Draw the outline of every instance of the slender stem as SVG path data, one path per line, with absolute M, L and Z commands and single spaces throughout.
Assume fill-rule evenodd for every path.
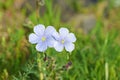
M 42 65 L 40 57 L 40 55 L 41 54 L 37 53 L 37 60 L 38 68 L 40 75 L 39 74 L 39 79 L 42 80 L 44 79 L 43 73 L 41 71 Z
M 38 21 L 39 21 L 39 17 L 40 17 L 39 13 L 40 7 L 39 2 L 41 1 L 37 0 L 36 1 L 36 16 Z
M 105 80 L 108 80 L 109 74 L 108 63 L 106 61 L 105 66 Z
M 56 80 L 56 74 L 54 69 L 53 72 L 54 76 L 53 74 L 54 80 Z
M 46 55 L 48 54 L 44 53 L 45 58 L 48 56 Z
M 44 56 L 43 60 L 46 61 L 48 58 L 46 53 L 44 52 L 43 51 L 43 56 Z
M 68 55 L 69 57 L 69 61 L 71 61 L 71 51 Z
M 39 21 L 40 15 L 39 11 L 40 13 L 40 6 L 42 6 L 46 3 L 45 2 L 44 0 L 36 0 L 36 16 L 38 23 Z

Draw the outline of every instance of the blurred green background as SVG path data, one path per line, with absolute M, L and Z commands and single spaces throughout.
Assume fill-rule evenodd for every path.
M 42 55 L 42 53 L 38 53 L 35 48 L 35 45 L 33 45 L 28 42 L 28 38 L 29 34 L 33 32 L 33 27 L 38 24 L 43 24 L 46 26 L 50 25 L 54 26 L 57 30 L 61 27 L 65 27 L 75 34 L 77 38 L 75 49 L 72 53 L 71 55 L 72 65 L 69 70 L 64 70 L 59 73 L 55 71 L 56 75 L 54 79 L 51 75 L 50 71 L 46 71 L 43 69 L 42 73 L 46 74 L 48 76 L 43 80 L 120 80 L 120 0 L 39 0 L 39 7 L 36 6 L 36 1 L 38 0 L 0 0 L 0 80 L 40 80 L 42 76 L 41 72 L 38 69 L 36 61 L 37 57 L 36 58 L 37 53 L 41 55 Z M 47 55 L 55 59 L 56 63 L 55 65 L 59 68 L 60 67 L 66 63 L 67 63 L 67 56 L 68 52 L 64 51 L 60 53 L 57 52 L 53 49 L 48 49 L 47 51 Z M 46 63 L 43 62 L 41 56 L 42 68 L 44 68 Z

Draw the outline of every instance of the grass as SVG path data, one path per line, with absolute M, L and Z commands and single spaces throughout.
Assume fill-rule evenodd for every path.
M 120 78 L 120 45 L 118 40 L 119 40 L 120 33 L 119 28 L 119 24 L 116 26 L 112 25 L 112 29 L 110 29 L 106 30 L 106 26 L 104 26 L 104 21 L 102 18 L 97 19 L 95 28 L 88 34 L 85 34 L 79 31 L 76 31 L 73 26 L 70 26 L 73 24 L 69 24 L 61 22 L 61 11 L 60 7 L 56 8 L 52 8 L 52 1 L 46 0 L 45 1 L 45 5 L 46 9 L 43 16 L 41 14 L 39 20 L 36 19 L 36 13 L 35 11 L 28 16 L 29 21 L 27 22 L 29 23 L 21 23 L 19 28 L 12 27 L 14 26 L 8 27 L 7 31 L 8 37 L 2 36 L 0 40 L 0 80 L 37 80 L 42 79 L 43 75 L 47 77 L 46 79 L 52 80 L 57 77 L 57 78 L 65 80 L 119 80 Z M 32 31 L 33 33 L 33 26 L 37 24 L 39 23 L 43 24 L 47 26 L 50 25 L 54 25 L 57 30 L 62 26 L 66 27 L 76 35 L 77 39 L 76 43 L 75 44 L 75 49 L 72 53 L 70 57 L 71 61 L 72 61 L 72 65 L 69 70 L 58 70 L 61 69 L 63 65 L 65 65 L 68 61 L 69 56 L 68 55 L 69 53 L 65 51 L 59 53 L 52 49 L 51 48 L 46 51 L 47 55 L 47 56 L 51 58 L 49 60 L 45 62 L 43 59 L 44 56 L 43 53 L 37 52 L 35 48 L 35 45 L 30 44 L 28 41 L 28 36 Z M 8 9 L 13 0 L 10 2 L 2 4 L 7 6 Z M 56 67 L 55 69 L 51 69 L 54 64 Z M 77 6 L 74 7 L 78 10 Z M 22 15 L 26 15 L 23 12 Z M 0 9 L 2 9 L 1 5 Z M 47 67 L 45 66 L 48 65 Z

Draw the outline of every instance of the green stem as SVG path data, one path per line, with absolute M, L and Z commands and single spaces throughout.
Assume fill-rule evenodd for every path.
M 108 80 L 109 76 L 109 71 L 108 62 L 105 62 L 105 80 Z
M 68 60 L 71 61 L 71 52 L 68 54 L 69 58 Z
M 40 7 L 39 2 L 41 1 L 37 0 L 36 1 L 36 14 L 37 20 L 38 22 L 40 17 L 39 13 Z
M 41 71 L 42 66 L 41 62 L 40 55 L 41 54 L 37 53 L 37 61 L 38 69 L 40 74 L 39 75 L 39 80 L 43 80 L 44 78 L 42 70 Z
M 44 0 L 36 0 L 36 16 L 38 23 L 39 21 L 40 15 L 39 11 L 40 13 L 40 6 L 42 6 L 46 3 L 45 2 Z

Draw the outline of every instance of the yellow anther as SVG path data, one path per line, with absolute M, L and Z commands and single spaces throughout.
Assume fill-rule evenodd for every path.
M 65 41 L 63 40 L 61 42 L 63 45 Z
M 43 37 L 40 39 L 44 42 L 46 39 L 47 38 Z

